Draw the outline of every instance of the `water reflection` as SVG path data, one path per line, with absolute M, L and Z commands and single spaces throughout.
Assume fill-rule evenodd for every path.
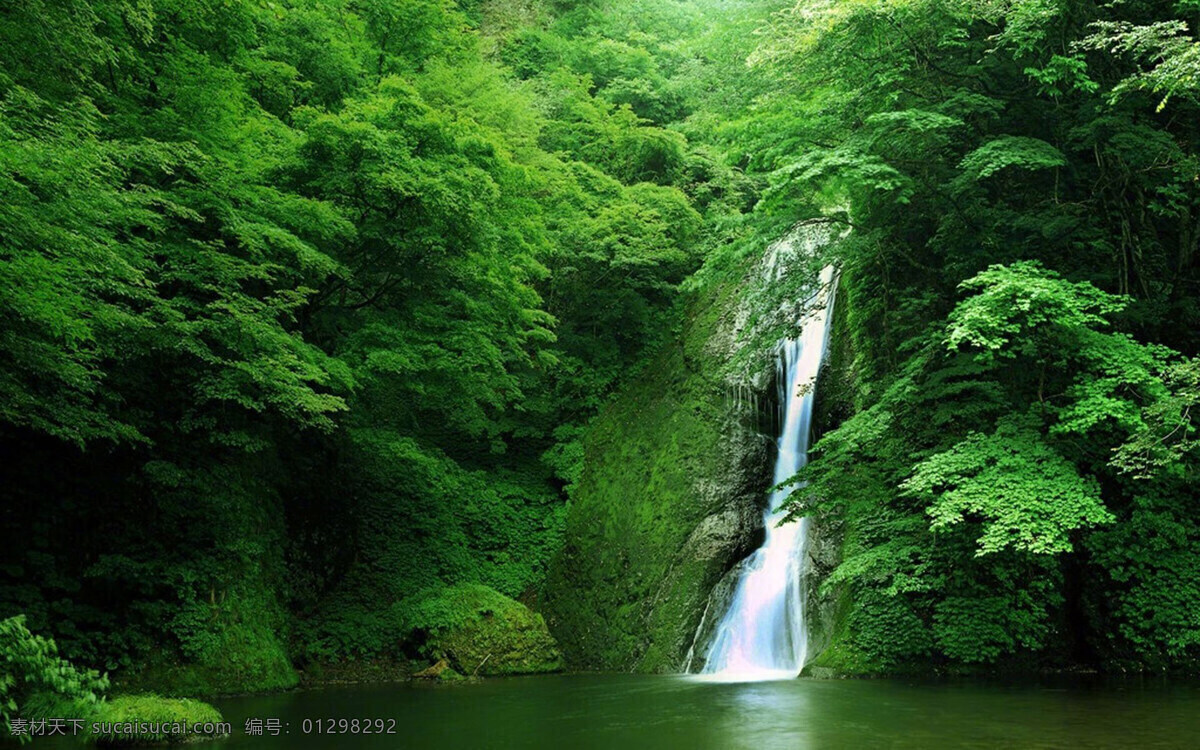
M 234 736 L 210 748 L 572 748 L 663 749 L 682 748 L 735 748 L 807 750 L 842 748 L 1091 748 L 1174 748 L 1195 746 L 1200 693 L 1194 686 L 1136 685 L 984 685 L 976 683 L 911 684 L 897 681 L 820 681 L 803 679 L 776 682 L 712 683 L 689 678 L 612 675 L 565 675 L 488 681 L 471 685 L 346 687 L 269 696 L 228 698 L 216 702 L 236 728 Z M 304 719 L 355 718 L 396 719 L 395 735 L 305 735 Z M 249 737 L 242 732 L 247 718 L 279 718 L 287 732 L 279 736 Z

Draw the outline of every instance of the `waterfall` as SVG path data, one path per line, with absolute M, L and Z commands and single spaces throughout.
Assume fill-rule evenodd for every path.
M 701 673 L 717 680 L 742 681 L 793 678 L 799 675 L 807 657 L 806 594 L 804 579 L 809 521 L 805 518 L 781 524 L 785 512 L 781 509 L 794 487 L 772 491 L 764 514 L 765 536 L 763 544 L 736 569 L 739 576 L 727 609 L 713 632 Z M 814 396 L 814 386 L 828 343 L 828 332 L 833 302 L 833 268 L 824 268 L 816 293 L 805 305 L 799 338 L 785 340 L 780 347 L 777 381 L 782 418 L 777 443 L 778 450 L 773 473 L 773 486 L 792 477 L 807 461 Z

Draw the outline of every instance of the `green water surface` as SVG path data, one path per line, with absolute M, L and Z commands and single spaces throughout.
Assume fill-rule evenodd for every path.
M 476 684 L 356 686 L 220 699 L 215 702 L 234 727 L 231 738 L 203 746 L 213 748 L 614 748 L 618 750 L 689 748 L 786 748 L 796 750 L 823 748 L 1200 748 L 1200 687 L 1150 682 L 1012 686 L 961 682 L 929 684 L 890 680 L 794 680 L 766 683 L 714 684 L 667 676 L 564 675 L 490 680 Z M 394 734 L 318 734 L 318 722 L 353 718 L 395 720 Z M 250 736 L 244 733 L 247 719 L 278 720 L 279 735 Z

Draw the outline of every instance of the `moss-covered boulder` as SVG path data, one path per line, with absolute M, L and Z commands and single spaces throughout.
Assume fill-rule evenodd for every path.
M 217 708 L 198 700 L 188 699 L 171 699 L 152 694 L 119 696 L 100 703 L 91 717 L 88 729 L 97 728 L 101 730 L 89 737 L 97 745 L 108 747 L 159 745 L 201 741 L 225 735 L 219 726 L 223 719 Z
M 562 664 L 558 645 L 549 632 L 542 616 L 520 603 L 486 586 L 475 584 L 462 584 L 428 591 L 402 603 L 410 641 L 420 643 L 424 654 L 434 660 L 444 659 L 454 671 L 464 675 L 506 675 L 551 672 L 559 670 Z

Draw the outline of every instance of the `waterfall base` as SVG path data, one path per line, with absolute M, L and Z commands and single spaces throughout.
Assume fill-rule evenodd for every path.
M 808 635 L 805 616 L 808 568 L 806 555 L 809 527 L 807 519 L 785 521 L 787 500 L 797 485 L 778 488 L 806 464 L 814 402 L 815 384 L 827 347 L 834 275 L 832 267 L 824 268 L 813 295 L 802 304 L 800 336 L 781 342 L 778 381 L 781 414 L 773 486 L 764 515 L 765 538 L 762 546 L 742 564 L 736 587 L 703 657 L 701 673 L 706 679 L 733 682 L 791 679 L 799 675 L 807 658 Z M 706 628 L 702 622 L 697 637 Z
M 687 679 L 698 682 L 721 683 L 737 683 L 774 681 L 795 679 L 799 674 L 797 670 L 787 669 L 754 668 L 743 670 L 725 670 L 718 672 L 686 675 Z

